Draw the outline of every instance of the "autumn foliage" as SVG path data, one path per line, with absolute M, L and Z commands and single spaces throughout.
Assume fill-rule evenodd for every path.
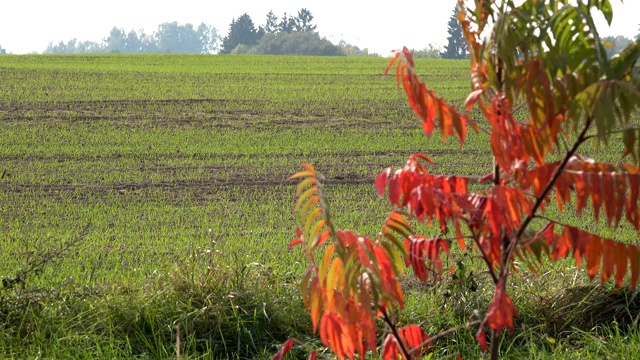
M 612 59 L 607 58 L 590 11 L 599 10 L 610 23 L 613 15 L 609 1 L 526 1 L 517 8 L 510 2 L 476 0 L 474 9 L 468 9 L 459 1 L 459 19 L 469 46 L 471 90 L 462 111 L 438 97 L 418 78 L 411 53 L 406 48 L 396 52 L 386 71 L 394 68 L 398 86 L 406 92 L 410 106 L 419 117 L 427 137 L 437 128 L 446 142 L 451 135 L 463 146 L 469 129 L 489 135 L 495 170 L 481 178 L 430 174 L 428 170 L 429 158 L 426 154 L 411 154 L 403 168 L 383 170 L 375 179 L 375 191 L 396 207 L 373 238 L 334 226 L 320 181 L 321 175 L 309 164 L 289 179 L 298 180 L 295 211 L 300 215 L 300 225 L 290 246 L 303 246 L 309 265 L 300 286 L 315 332 L 339 359 L 380 352 L 384 359 L 413 359 L 429 351 L 433 341 L 418 325 L 396 327 L 395 316 L 404 306 L 404 297 L 398 278 L 408 266 L 422 282 L 439 279 L 445 267 L 441 256 L 450 252 L 450 244 L 456 244 L 464 251 L 477 251 L 485 263 L 496 290 L 477 331 L 477 339 L 483 351 L 488 349 L 486 330 L 494 335 L 513 328 L 517 310 L 508 293 L 507 279 L 517 258 L 532 258 L 540 264 L 543 256 L 553 260 L 572 256 L 593 280 L 599 274 L 602 284 L 611 277 L 619 288 L 628 277 L 632 288 L 636 287 L 640 273 L 640 248 L 545 217 L 545 209 L 553 201 L 562 212 L 573 208 L 579 216 L 588 207 L 596 220 L 602 217 L 610 228 L 625 222 L 640 232 L 639 188 L 640 130 L 631 115 L 640 106 L 640 80 L 635 65 L 640 57 L 640 44 L 638 40 Z M 603 163 L 579 155 L 580 146 L 590 141 L 606 145 L 621 137 L 624 149 L 617 164 Z M 428 238 L 415 234 L 409 220 L 435 225 L 453 238 Z M 477 107 L 485 119 L 473 120 L 468 112 Z M 528 111 L 526 120 L 517 120 L 515 112 L 524 107 Z M 486 184 L 480 191 L 469 191 L 471 181 Z M 540 229 L 531 229 L 534 218 L 548 223 Z M 498 357 L 497 342 L 491 342 L 491 358 Z M 377 342 L 382 331 L 387 333 L 381 345 Z M 558 161 L 548 161 L 551 152 Z M 275 358 L 284 357 L 282 350 Z

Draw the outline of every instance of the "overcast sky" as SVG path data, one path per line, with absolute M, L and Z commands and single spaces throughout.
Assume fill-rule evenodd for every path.
M 67 41 L 71 39 L 99 41 L 108 36 L 112 27 L 117 26 L 127 31 L 144 29 L 146 33 L 153 33 L 159 23 L 177 21 L 183 24 L 189 22 L 196 26 L 202 22 L 215 26 L 221 36 L 226 36 L 230 21 L 246 12 L 250 15 L 256 26 L 263 24 L 267 14 L 271 9 L 279 19 L 285 13 L 296 15 L 299 8 L 307 8 L 314 16 L 314 22 L 320 35 L 336 43 L 342 39 L 349 43 L 383 55 L 389 55 L 390 51 L 405 46 L 418 49 L 424 48 L 430 43 L 445 45 L 447 23 L 456 1 L 452 0 L 395 1 L 303 0 L 241 0 L 219 1 L 174 0 L 168 4 L 164 1 L 128 0 L 3 0 L 0 9 L 3 16 L 0 22 L 0 46 L 15 54 L 44 51 L 50 42 Z M 612 27 L 608 29 L 603 19 L 598 23 L 602 35 L 616 35 L 635 36 L 640 28 L 640 0 L 626 0 L 623 5 L 619 0 L 611 0 L 614 7 L 614 18 Z

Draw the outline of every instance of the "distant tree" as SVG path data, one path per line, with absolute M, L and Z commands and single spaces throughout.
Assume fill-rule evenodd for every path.
M 462 28 L 457 18 L 457 7 L 456 7 L 448 23 L 448 32 L 449 36 L 447 40 L 448 44 L 445 46 L 445 50 L 441 54 L 441 58 L 454 59 L 463 59 L 467 57 L 467 43 L 464 38 Z
M 79 42 L 76 38 L 74 38 L 65 43 L 64 41 L 60 41 L 58 44 L 54 45 L 51 41 L 43 53 L 46 54 L 69 54 L 92 53 L 100 53 L 105 52 L 105 48 L 100 44 L 96 42 L 90 41 Z
M 176 22 L 160 24 L 156 33 L 150 35 L 141 30 L 137 31 L 133 30 L 126 33 L 123 28 L 113 27 L 108 36 L 100 43 L 89 41 L 80 42 L 75 38 L 66 43 L 62 41 L 55 45 L 51 42 L 44 53 L 100 53 L 104 52 L 119 53 L 151 53 L 164 52 L 187 53 L 211 53 L 218 49 L 219 37 L 215 27 L 202 23 L 196 29 L 190 24 L 181 25 Z
M 127 33 L 121 28 L 113 27 L 108 37 L 103 40 L 103 51 L 113 53 L 151 53 L 159 51 L 156 40 L 153 35 L 148 35 L 142 30 L 136 31 L 132 29 Z
M 0 45 L 0 54 L 6 54 L 6 50 Z
M 118 28 L 114 26 L 110 32 L 109 36 L 104 40 L 107 53 L 108 52 L 123 52 L 127 41 L 127 36 L 123 28 Z
M 347 56 L 379 56 L 379 54 L 373 53 L 369 53 L 369 50 L 367 48 L 361 49 L 357 46 L 348 43 L 344 40 L 340 40 L 339 44 L 338 42 L 338 47 L 342 53 L 343 54 Z
M 218 46 L 220 38 L 218 32 L 216 28 L 210 25 L 202 23 L 198 27 L 197 32 L 201 45 L 200 53 L 206 54 L 215 52 L 218 50 Z
M 66 43 L 63 41 L 59 41 L 58 45 L 54 45 L 50 42 L 47 48 L 44 52 L 46 54 L 56 54 L 71 53 L 75 53 L 77 40 L 76 38 L 70 40 Z
M 263 28 L 266 34 L 274 33 L 278 31 L 278 20 L 274 13 L 270 10 L 268 14 L 266 16 L 266 20 Z
M 91 41 L 85 41 L 81 42 L 78 42 L 76 45 L 75 53 L 85 53 L 83 54 L 92 53 L 101 53 L 105 52 L 105 48 L 104 48 L 103 44 L 97 42 Z
M 411 50 L 413 57 L 418 58 L 440 58 L 441 56 L 442 49 L 438 46 L 434 44 L 430 43 L 428 46 L 421 50 Z
M 160 52 L 183 53 L 201 53 L 203 46 L 201 42 L 200 37 L 193 25 L 189 23 L 182 25 L 174 21 L 170 23 L 163 23 L 158 26 L 158 29 L 155 35 Z
M 127 35 L 125 39 L 125 43 L 123 44 L 123 48 L 121 52 L 128 53 L 136 53 L 140 52 L 142 48 L 142 44 L 139 38 L 137 33 L 133 30 L 131 30 Z
M 617 54 L 634 41 L 622 35 L 617 36 L 607 36 L 602 38 L 602 41 L 605 42 L 605 50 L 608 58 L 612 58 L 613 56 Z
M 282 32 L 271 34 L 265 34 L 258 42 L 255 46 L 247 46 L 244 44 L 240 44 L 232 50 L 232 54 L 258 54 L 301 55 L 318 55 L 329 56 L 344 55 L 338 46 L 335 45 L 325 38 L 320 38 L 319 33 L 307 32 L 292 32 L 290 33 Z
M 245 13 L 236 20 L 235 19 L 230 23 L 228 35 L 223 39 L 222 46 L 220 53 L 225 54 L 229 54 L 236 47 L 240 44 L 243 44 L 248 46 L 252 46 L 256 44 L 260 37 L 260 32 L 256 29 L 250 16 Z
M 290 32 L 294 31 L 296 24 L 295 18 L 291 16 L 287 16 L 287 13 L 285 12 L 282 17 L 280 23 L 278 24 L 278 28 L 280 32 L 290 33 Z
M 311 21 L 313 20 L 313 16 L 310 11 L 303 7 L 298 13 L 297 17 L 294 18 L 294 30 L 300 32 L 312 32 L 316 30 L 316 25 L 311 25 Z
M 156 39 L 155 34 L 147 34 L 141 29 L 138 34 L 138 38 L 140 42 L 140 47 L 138 52 L 143 53 L 155 53 L 160 52 L 159 46 Z

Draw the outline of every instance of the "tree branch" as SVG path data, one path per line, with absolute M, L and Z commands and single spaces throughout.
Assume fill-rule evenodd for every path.
M 537 211 L 540 207 L 560 176 L 570 160 L 580 146 L 587 138 L 586 134 L 593 120 L 590 116 L 587 120 L 585 125 L 578 138 L 570 150 L 565 155 L 562 161 L 555 171 L 551 179 L 532 207 L 530 213 L 524 220 L 517 233 L 513 238 L 507 249 L 505 260 L 511 259 L 511 258 L 520 239 L 530 223 L 536 215 Z M 504 276 L 508 270 L 508 266 L 507 265 L 501 267 L 500 277 Z
M 403 354 L 403 358 L 407 360 L 412 360 L 413 358 L 412 353 L 407 349 L 398 332 L 398 330 L 394 322 L 390 318 L 386 309 L 383 309 L 382 312 L 384 321 L 388 324 L 391 329 L 393 335 L 396 339 L 399 347 Z
M 488 269 L 488 271 L 491 276 L 494 283 L 495 284 L 499 283 L 498 282 L 498 278 L 494 271 L 493 270 L 492 264 L 490 263 L 486 253 L 482 247 L 478 239 L 476 234 L 474 233 L 473 239 L 482 256 L 482 257 L 486 264 Z

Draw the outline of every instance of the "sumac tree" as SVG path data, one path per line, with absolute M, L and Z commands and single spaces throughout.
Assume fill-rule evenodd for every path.
M 640 55 L 640 41 L 630 44 L 616 57 L 609 59 L 595 26 L 591 11 L 600 11 L 609 23 L 613 16 L 609 0 L 526 1 L 518 7 L 511 1 L 476 0 L 474 9 L 466 9 L 463 0 L 458 3 L 458 18 L 469 48 L 471 89 L 463 111 L 447 103 L 418 79 L 412 55 L 406 48 L 396 53 L 386 71 L 394 69 L 399 85 L 407 94 L 410 106 L 421 119 L 423 130 L 428 137 L 437 129 L 445 139 L 455 137 L 463 146 L 469 129 L 488 133 L 494 160 L 494 171 L 479 179 L 455 175 L 430 174 L 426 165 L 431 161 L 425 154 L 412 154 L 401 169 L 386 168 L 375 178 L 375 189 L 396 207 L 373 238 L 334 226 L 317 170 L 309 164 L 290 178 L 298 180 L 295 209 L 301 221 L 290 247 L 301 245 L 310 264 L 302 280 L 302 293 L 316 333 L 339 359 L 380 352 L 384 359 L 412 359 L 429 350 L 432 340 L 417 324 L 398 328 L 394 319 L 403 306 L 404 296 L 397 277 L 408 265 L 422 282 L 434 274 L 437 280 L 443 268 L 442 253 L 448 253 L 450 244 L 457 244 L 464 251 L 475 251 L 483 259 L 496 291 L 477 330 L 477 341 L 483 350 L 488 350 L 486 331 L 490 333 L 491 358 L 498 358 L 499 334 L 506 328 L 512 328 L 517 313 L 506 282 L 517 258 L 533 254 L 539 262 L 545 254 L 552 260 L 573 256 L 593 280 L 598 275 L 603 283 L 611 277 L 619 288 L 628 276 L 631 288 L 636 287 L 640 271 L 640 248 L 556 221 L 545 215 L 545 207 L 555 200 L 560 211 L 574 210 L 580 215 L 587 207 L 596 220 L 602 217 L 610 228 L 626 222 L 638 232 L 640 228 L 640 167 L 640 129 L 631 117 L 640 105 L 640 80 L 636 64 Z M 579 149 L 590 141 L 606 146 L 620 136 L 625 147 L 618 163 L 606 163 L 580 156 Z M 453 239 L 429 238 L 415 234 L 409 220 L 430 223 L 453 235 Z M 377 340 L 381 333 L 375 322 L 381 320 L 389 326 L 380 350 Z M 474 121 L 468 112 L 477 106 L 485 121 Z M 515 111 L 525 107 L 528 111 L 526 121 L 516 120 Z M 486 188 L 470 192 L 469 183 L 478 179 Z M 536 231 L 530 228 L 534 219 L 547 224 Z M 548 160 L 552 151 L 556 160 Z

